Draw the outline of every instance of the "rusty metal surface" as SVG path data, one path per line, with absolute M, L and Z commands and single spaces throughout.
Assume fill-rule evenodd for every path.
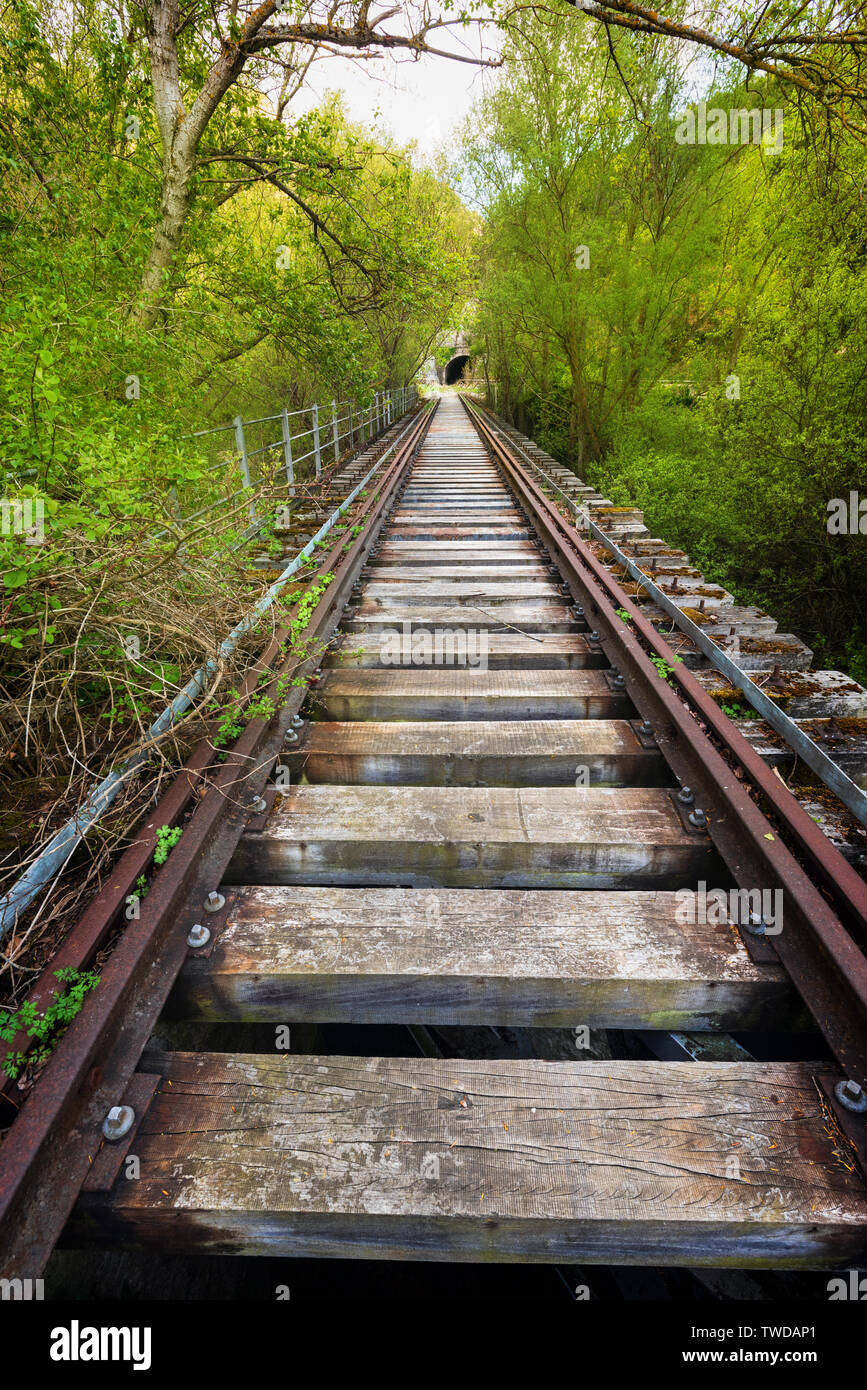
M 818 1072 L 814 1077 L 814 1082 L 819 1090 L 824 1104 L 831 1111 L 842 1133 L 843 1139 L 850 1145 L 863 1177 L 867 1180 L 867 1123 L 864 1116 L 849 1111 L 839 1103 L 835 1095 L 835 1088 L 840 1078 L 832 1072 Z M 845 1166 L 847 1160 L 847 1155 L 843 1152 L 838 1156 Z
M 183 768 L 172 781 L 154 809 L 139 838 L 125 851 L 112 871 L 110 877 L 55 953 L 48 966 L 34 982 L 23 1001 L 41 1015 L 52 1002 L 57 985 L 55 973 L 59 968 L 82 970 L 104 943 L 136 885 L 137 880 L 150 865 L 157 840 L 157 827 L 177 825 L 186 812 L 196 791 L 202 787 L 215 760 L 216 750 L 212 740 L 215 727 L 195 745 Z M 238 692 L 237 707 L 242 712 L 257 691 L 260 673 L 269 669 L 289 634 L 288 627 L 278 629 L 242 681 Z M 342 535 L 320 559 L 315 572 L 310 578 L 312 583 L 338 564 L 344 555 Z M 10 1052 L 26 1054 L 33 1045 L 33 1038 L 22 1028 L 8 1044 Z M 4 1077 L 0 1082 L 0 1096 L 17 1107 L 15 1082 Z M 267 816 L 249 821 L 248 829 L 264 821 Z M 273 803 L 273 793 L 265 792 L 269 808 Z M 385 452 L 400 442 L 398 438 Z
M 750 782 L 762 792 L 771 807 L 785 819 L 787 827 L 828 891 L 839 898 L 841 912 L 867 941 L 867 885 L 848 861 L 843 858 L 814 821 L 696 679 L 692 672 L 682 663 L 675 666 L 672 677 L 681 687 L 685 695 L 717 737 L 729 747 L 744 769 Z M 656 652 L 673 665 L 676 655 L 630 597 L 626 595 L 605 566 L 579 537 L 580 557 L 614 603 L 630 611 L 633 626 Z
M 252 720 L 214 772 L 179 841 L 142 902 L 139 919 L 128 924 L 108 958 L 98 986 L 58 1044 L 0 1148 L 0 1272 L 6 1277 L 38 1277 L 85 1180 L 101 1140 L 101 1124 L 107 1112 L 123 1095 L 179 970 L 190 951 L 185 940 L 192 924 L 201 919 L 203 898 L 218 884 L 249 818 L 245 808 L 251 796 L 261 794 L 288 727 L 306 692 L 296 686 L 271 721 Z M 364 509 L 364 530 L 344 552 L 342 535 L 325 557 L 335 576 L 307 627 L 307 640 L 322 641 L 336 626 L 353 583 L 397 495 L 404 472 L 430 424 L 432 411 L 423 411 Z M 119 867 L 119 884 L 113 875 L 87 913 L 87 941 L 103 940 L 120 911 L 128 889 L 129 866 Z M 314 656 L 296 668 L 290 654 L 273 667 L 272 679 L 259 693 L 271 693 L 284 669 L 300 675 L 317 664 Z M 267 650 L 280 650 L 279 633 Z
M 779 935 L 765 937 L 788 972 L 847 1076 L 867 1087 L 867 961 L 854 935 L 867 923 L 867 887 L 812 822 L 786 787 L 770 774 L 756 754 L 607 571 L 518 460 L 508 440 L 501 439 L 477 411 L 468 407 L 470 415 L 536 528 L 539 538 L 568 578 L 575 602 L 581 603 L 612 664 L 620 668 L 629 695 L 644 719 L 652 720 L 659 749 L 678 778 L 695 791 L 695 805 L 706 812 L 710 837 L 739 887 L 783 892 L 784 926 Z M 809 852 L 809 861 L 821 878 L 822 892 L 780 836 L 783 831 Z M 680 693 L 659 675 L 645 647 L 671 665 Z M 766 793 L 774 821 L 770 821 L 750 795 L 746 782 Z M 627 611 L 631 622 L 624 622 L 614 610 Z M 714 733 L 713 741 L 701 725 Z
M 157 839 L 157 826 L 174 827 L 186 812 L 197 789 L 202 788 L 215 759 L 216 749 L 212 741 L 217 721 L 207 736 L 198 741 L 184 765 L 154 808 L 140 838 L 123 853 L 106 883 L 92 901 L 28 992 L 25 1002 L 41 1015 L 52 1001 L 57 985 L 55 971 L 62 968 L 82 969 L 102 946 L 117 921 L 140 876 L 150 866 Z M 271 667 L 290 631 L 284 625 L 276 630 L 265 648 L 241 682 L 237 700 L 238 709 L 241 713 L 258 690 L 259 675 Z M 321 558 L 310 580 L 314 582 L 343 560 L 342 535 Z M 22 1028 L 9 1043 L 9 1050 L 26 1054 L 34 1041 Z M 0 1082 L 0 1095 L 17 1106 L 15 1083 L 7 1078 Z M 273 792 L 265 792 L 269 808 L 273 803 Z M 252 819 L 247 827 L 265 821 L 266 817 Z
M 121 1141 L 108 1141 L 103 1138 L 90 1166 L 81 1190 L 92 1192 L 107 1192 L 111 1189 L 133 1147 L 135 1138 L 159 1084 L 163 1078 L 159 1073 L 136 1072 L 131 1078 L 119 1103 L 131 1107 L 135 1116 L 134 1122 L 128 1134 Z

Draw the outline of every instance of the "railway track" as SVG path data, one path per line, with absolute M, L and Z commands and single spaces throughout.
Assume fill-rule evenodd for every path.
M 37 1276 L 58 1236 L 75 1246 L 410 1260 L 821 1269 L 857 1266 L 867 1247 L 864 1087 L 867 1082 L 866 887 L 685 668 L 543 490 L 505 432 L 454 396 L 418 415 L 368 503 L 358 537 L 322 557 L 336 575 L 310 626 L 311 654 L 273 720 L 253 719 L 222 763 L 204 743 L 153 819 L 187 828 L 128 927 L 122 909 L 143 859 L 133 848 L 63 950 L 81 964 L 116 934 L 98 989 L 65 1035 L 0 1148 L 0 1248 L 5 1275 Z M 422 1057 L 293 1052 L 292 1029 L 409 1026 Z M 270 1026 L 273 1051 L 179 1051 L 147 1045 L 155 1029 L 216 1022 Z M 484 1028 L 516 1030 L 517 1057 L 437 1056 L 437 1042 Z M 557 1061 L 539 1055 L 539 1030 L 555 1030 Z M 262 670 L 280 676 L 280 640 L 263 655 Z M 725 916 L 705 911 L 713 889 L 726 894 Z M 636 1042 L 612 1055 L 608 1034 Z M 114 1129 L 120 1137 L 99 1140 L 109 1109 Z M 810 1057 L 792 1062 L 792 1037 Z

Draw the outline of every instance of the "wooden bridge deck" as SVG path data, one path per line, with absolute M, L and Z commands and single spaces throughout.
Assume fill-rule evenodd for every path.
M 287 755 L 293 781 L 260 830 L 245 833 L 228 875 L 229 919 L 210 957 L 189 959 L 169 1005 L 179 1019 L 384 1024 L 450 1024 L 710 1030 L 797 1027 L 804 1020 L 781 967 L 753 962 L 733 926 L 682 923 L 675 890 L 722 880 L 708 837 L 683 825 L 659 754 L 636 737 L 629 699 L 608 684 L 601 657 L 530 539 L 530 531 L 456 399 L 444 399 L 317 693 L 317 721 Z M 67 1238 L 229 1251 L 451 1260 L 593 1261 L 616 1263 L 844 1266 L 864 1254 L 867 1195 L 820 1100 L 811 1066 L 800 1063 L 586 1061 L 577 1046 L 574 1062 L 161 1052 L 141 1063 L 162 1078 L 134 1142 L 141 1177 L 84 1195 Z M 443 630 L 488 640 L 484 664 L 444 668 L 421 646 L 394 657 L 394 634 L 409 640 Z
M 253 1253 L 459 1260 L 575 1261 L 613 1263 L 845 1266 L 862 1249 L 867 1200 L 862 1184 L 836 1160 L 809 1069 L 799 1065 L 490 1062 L 419 1059 L 175 1054 L 144 1059 L 164 1079 L 136 1142 L 142 1177 L 119 1181 L 109 1198 L 84 1198 L 75 1220 L 82 1236 L 91 1222 L 125 1242 Z

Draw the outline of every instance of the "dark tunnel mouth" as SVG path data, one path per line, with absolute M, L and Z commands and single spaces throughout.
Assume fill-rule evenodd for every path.
M 447 364 L 445 368 L 444 381 L 444 385 L 451 385 L 463 379 L 466 366 L 469 362 L 469 354 L 464 354 L 452 358 Z

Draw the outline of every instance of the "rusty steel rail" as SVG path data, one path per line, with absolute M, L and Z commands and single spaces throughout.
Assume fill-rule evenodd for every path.
M 203 739 L 155 808 L 148 827 L 175 823 L 192 807 L 185 831 L 141 903 L 139 919 L 124 924 L 122 910 L 138 876 L 151 860 L 156 836 L 151 833 L 124 853 L 98 897 L 90 905 L 29 997 L 45 1006 L 59 964 L 82 966 L 115 937 L 98 985 L 56 1047 L 0 1147 L 0 1276 L 38 1278 L 103 1144 L 100 1130 L 107 1111 L 122 1102 L 143 1050 L 190 949 L 187 938 L 193 924 L 202 918 L 203 901 L 217 886 L 260 797 L 291 722 L 307 693 L 307 685 L 292 686 L 273 717 L 252 719 L 220 764 L 210 738 Z M 399 494 L 405 474 L 430 425 L 434 409 L 423 409 L 362 512 L 363 532 L 346 548 L 342 534 L 324 556 L 318 573 L 335 573 L 306 630 L 305 644 L 323 644 L 337 626 L 357 575 Z M 282 650 L 289 633 L 286 626 L 276 633 L 243 684 L 242 704 L 255 694 L 275 694 L 280 677 L 291 671 L 315 683 L 316 654 L 297 664 Z M 271 674 L 266 686 L 257 683 L 265 671 Z M 216 927 L 218 916 L 204 919 Z
M 591 643 L 604 649 L 631 700 L 652 729 L 657 746 L 682 784 L 689 787 L 707 822 L 696 834 L 708 834 L 739 888 L 782 890 L 784 927 L 778 936 L 742 934 L 748 949 L 758 959 L 780 959 L 847 1077 L 867 1088 L 867 960 L 859 942 L 867 938 L 867 887 L 729 720 L 518 460 L 513 442 L 501 436 L 481 412 L 464 399 L 465 408 L 540 539 L 565 576 L 575 603 L 583 608 L 593 629 Z M 863 1155 L 867 1152 L 867 1123 L 838 1106 L 835 1112 Z M 669 679 L 663 679 L 650 657 L 662 658 L 672 670 Z M 749 792 L 752 787 L 762 800 L 767 814 Z
M 35 899 L 40 888 L 52 882 L 62 871 L 92 826 L 98 823 L 128 779 L 151 755 L 154 740 L 173 727 L 204 691 L 208 680 L 218 668 L 219 661 L 230 655 L 256 623 L 357 497 L 412 426 L 411 421 L 374 462 L 367 474 L 339 504 L 311 539 L 221 643 L 216 656 L 209 659 L 198 669 L 146 732 L 143 742 L 131 751 L 122 767 L 112 771 L 98 783 L 72 817 L 53 836 L 0 900 L 0 938 L 13 929 L 19 917 Z

